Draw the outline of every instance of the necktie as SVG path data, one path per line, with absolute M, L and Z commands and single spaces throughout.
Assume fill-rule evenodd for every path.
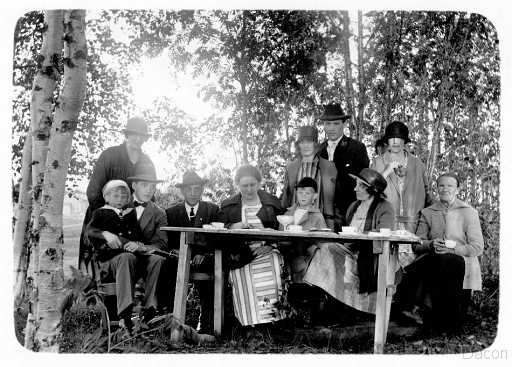
M 334 155 L 334 153 L 336 146 L 334 142 L 329 141 L 328 144 L 327 150 L 328 152 L 328 159 L 329 161 L 333 161 Z
M 135 208 L 139 206 L 141 206 L 145 208 L 146 207 L 148 203 L 147 202 L 141 203 L 143 202 L 134 201 L 134 206 Z
M 190 221 L 192 221 L 196 218 L 195 217 L 194 207 L 191 207 L 190 214 L 189 213 Z

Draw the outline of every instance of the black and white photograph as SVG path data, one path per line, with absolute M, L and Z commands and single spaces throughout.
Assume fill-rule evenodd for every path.
M 287 3 L 217 6 L 118 7 L 91 7 L 72 1 L 69 8 L 31 4 L 4 27 L 5 100 L 7 112 L 4 160 L 8 163 L 4 196 L 12 213 L 3 217 L 7 258 L 12 255 L 12 269 L 5 280 L 10 345 L 18 344 L 21 353 L 97 354 L 240 355 L 327 355 L 365 355 L 449 355 L 454 360 L 507 360 L 512 349 L 494 341 L 508 326 L 499 285 L 506 287 L 500 230 L 505 163 L 503 129 L 503 74 L 511 67 L 502 61 L 502 35 L 490 16 L 474 8 L 408 9 L 339 2 L 300 8 Z

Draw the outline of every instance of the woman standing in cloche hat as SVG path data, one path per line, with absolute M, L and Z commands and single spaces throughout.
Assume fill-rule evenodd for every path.
M 416 229 L 420 210 L 427 206 L 431 201 L 425 167 L 419 158 L 412 154 L 406 149 L 405 145 L 410 142 L 408 127 L 403 123 L 399 121 L 393 121 L 386 127 L 384 138 L 388 145 L 387 151 L 383 154 L 375 158 L 371 165 L 371 167 L 383 175 L 387 182 L 387 186 L 385 193 L 388 199 L 392 204 L 402 228 L 414 233 Z

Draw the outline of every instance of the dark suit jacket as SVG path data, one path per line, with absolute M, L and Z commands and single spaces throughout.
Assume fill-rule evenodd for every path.
M 138 241 L 143 242 L 143 236 L 138 225 L 135 211 L 131 210 L 121 218 L 111 209 L 101 207 L 97 209 L 93 212 L 92 217 L 86 228 L 86 233 L 97 255 L 98 261 L 106 261 L 125 250 L 121 249 L 113 249 L 108 246 L 101 232 L 107 231 L 118 236 L 123 245 L 130 241 Z
M 190 221 L 185 208 L 185 203 L 181 202 L 165 210 L 167 218 L 167 224 L 170 226 L 202 228 L 203 224 L 207 224 L 218 221 L 219 207 L 211 202 L 201 201 L 200 200 L 198 209 L 195 217 L 194 224 Z M 177 232 L 168 232 L 169 247 L 175 249 L 179 249 L 180 234 Z M 206 244 L 202 236 L 195 235 L 195 243 L 204 245 Z
M 149 246 L 166 251 L 168 250 L 168 239 L 165 231 L 161 231 L 159 227 L 167 226 L 167 219 L 165 211 L 153 202 L 149 201 L 141 216 L 138 221 L 139 226 L 142 232 L 143 241 L 146 246 Z
M 362 143 L 349 137 L 343 136 L 336 148 L 333 159 L 337 172 L 334 201 L 335 211 L 340 217 L 341 223 L 337 223 L 338 226 L 346 224 L 346 212 L 349 205 L 356 200 L 356 196 L 354 190 L 356 184 L 355 179 L 351 178 L 348 174 L 358 174 L 364 168 L 369 167 L 369 160 L 365 145 Z M 321 146 L 319 150 L 320 157 L 328 160 L 327 145 L 327 140 Z

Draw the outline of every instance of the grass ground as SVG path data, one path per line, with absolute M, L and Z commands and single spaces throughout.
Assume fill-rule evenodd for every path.
M 346 327 L 340 326 L 303 329 L 288 321 L 269 325 L 261 325 L 255 328 L 234 327 L 230 333 L 213 344 L 198 345 L 192 342 L 177 344 L 170 342 L 170 329 L 164 322 L 130 340 L 116 332 L 110 337 L 111 345 L 119 344 L 110 351 L 117 353 L 291 353 L 367 354 L 373 352 L 373 338 L 371 334 L 363 333 L 359 336 L 348 338 L 341 337 Z M 498 303 L 497 294 L 491 299 L 486 300 L 487 304 L 480 307 L 475 307 L 470 311 L 462 333 L 456 336 L 446 335 L 426 335 L 419 333 L 406 336 L 395 335 L 391 332 L 386 343 L 385 354 L 445 354 L 478 352 L 488 347 L 493 343 L 497 330 L 497 319 Z M 106 352 L 108 335 L 100 328 L 101 312 L 97 306 L 86 306 L 82 304 L 76 304 L 68 311 L 63 320 L 63 333 L 61 341 L 61 351 L 67 353 Z M 186 320 L 189 325 L 195 325 L 197 321 L 197 301 L 192 293 L 188 305 L 191 309 Z M 17 337 L 22 343 L 24 322 L 26 314 L 22 308 L 15 316 Z

